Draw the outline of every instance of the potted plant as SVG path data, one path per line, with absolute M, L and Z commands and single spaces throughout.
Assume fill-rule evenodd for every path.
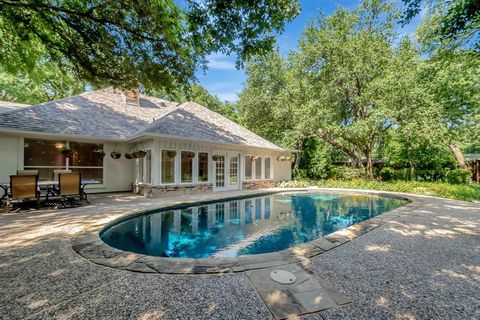
M 213 155 L 212 158 L 213 161 L 219 161 L 221 157 L 220 155 Z
M 104 158 L 105 154 L 104 150 L 102 149 L 94 149 L 93 151 L 94 155 L 98 157 L 99 159 Z
M 136 154 L 136 158 L 144 158 L 146 155 L 146 151 L 142 150 L 138 150 L 134 153 Z
M 132 153 L 128 152 L 124 154 L 125 158 L 128 159 L 133 159 L 133 157 Z
M 176 151 L 167 151 L 167 157 L 172 158 L 174 158 L 176 155 Z
M 120 153 L 116 151 L 112 151 L 110 154 L 113 159 L 119 159 L 121 157 L 121 153 Z
M 70 147 L 66 146 L 63 146 L 60 151 L 62 155 L 64 155 L 66 157 L 72 157 L 73 153 L 73 151 Z

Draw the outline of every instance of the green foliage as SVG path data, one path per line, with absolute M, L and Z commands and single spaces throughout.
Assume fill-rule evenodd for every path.
M 292 170 L 292 178 L 295 180 L 308 180 L 309 178 L 308 171 L 309 170 L 305 169 L 296 168 Z
M 351 180 L 363 178 L 365 177 L 365 170 L 360 168 L 354 168 L 346 166 L 332 166 L 330 171 L 330 175 L 329 178 L 340 180 Z
M 454 170 L 451 170 L 447 172 L 445 177 L 446 177 L 447 182 L 448 182 L 452 184 L 465 184 L 470 182 L 472 178 L 472 173 L 470 170 L 462 169 L 458 169 Z
M 433 25 L 434 35 L 438 37 L 439 41 L 446 42 L 456 41 L 462 43 L 472 42 L 475 46 L 477 50 L 480 50 L 480 37 L 479 33 L 480 27 L 480 3 L 476 0 L 455 0 L 457 1 L 443 0 L 436 1 L 430 0 L 402 0 L 406 7 L 403 14 L 402 21 L 404 25 L 410 22 L 412 18 L 418 14 L 423 6 L 425 9 L 428 2 L 432 8 L 437 10 L 436 23 Z
M 310 138 L 305 139 L 302 150 L 301 155 L 300 161 L 299 168 L 303 168 L 307 171 L 307 176 L 311 179 L 323 179 L 327 178 L 329 173 L 331 161 L 330 160 L 330 152 L 327 146 L 323 142 L 318 139 L 310 137 Z
M 380 174 L 383 181 L 390 181 L 395 179 L 395 171 L 393 168 L 387 167 L 385 167 L 381 169 Z
M 202 1 L 187 0 L 184 8 L 180 8 L 173 0 L 156 1 L 62 0 L 25 0 L 21 1 L 0 1 L 0 64 L 15 68 L 24 65 L 30 66 L 43 59 L 51 61 L 64 70 L 74 71 L 80 78 L 94 84 L 107 84 L 122 87 L 135 87 L 139 84 L 146 88 L 173 88 L 176 83 L 186 83 L 194 79 L 194 73 L 199 65 L 205 66 L 205 55 L 220 51 L 226 54 L 236 54 L 239 58 L 239 64 L 257 54 L 264 54 L 273 48 L 274 33 L 282 31 L 285 22 L 293 19 L 299 12 L 299 3 L 295 0 L 280 1 L 268 0 L 252 2 L 239 0 L 227 1 L 206 0 Z
M 447 183 L 431 182 L 405 181 L 397 181 L 387 182 L 375 180 L 366 180 L 359 179 L 355 180 L 332 180 L 310 181 L 296 181 L 284 182 L 278 185 L 280 187 L 302 187 L 317 186 L 323 188 L 335 188 L 358 189 L 377 190 L 395 192 L 403 192 L 421 195 L 440 197 L 467 201 L 480 200 L 480 185 L 452 184 Z

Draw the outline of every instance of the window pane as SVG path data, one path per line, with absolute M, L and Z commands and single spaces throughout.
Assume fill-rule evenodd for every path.
M 137 160 L 137 166 L 138 170 L 137 175 L 137 181 L 140 182 L 145 182 L 143 181 L 144 173 L 144 159 L 140 158 L 138 159 Z
M 161 167 L 162 171 L 162 176 L 161 182 L 164 183 L 173 183 L 174 181 L 175 160 L 176 152 L 167 150 L 162 150 L 162 163 Z
M 146 150 L 145 163 L 145 183 L 151 184 L 151 150 Z
M 263 158 L 259 157 L 255 160 L 255 178 L 258 179 L 262 179 L 262 159 Z
M 101 144 L 84 143 L 74 142 L 69 142 L 69 146 L 73 151 L 73 155 L 70 159 L 70 166 L 92 166 L 103 167 L 103 157 L 99 155 L 96 151 L 103 150 L 103 145 Z
M 199 182 L 203 182 L 208 181 L 208 153 L 199 153 L 198 156 L 198 171 L 199 169 L 198 176 L 198 180 Z
M 81 174 L 81 179 L 83 180 L 87 180 L 91 179 L 99 181 L 101 183 L 103 183 L 103 169 L 101 168 L 71 168 L 72 172 L 80 172 Z M 52 175 L 53 177 L 53 172 Z
M 181 154 L 181 182 L 192 182 L 193 180 L 193 159 L 196 153 L 187 151 L 182 151 Z
M 24 139 L 24 166 L 64 166 L 65 162 L 64 158 L 60 151 L 65 145 L 67 143 L 64 141 L 46 140 L 28 139 Z
M 271 173 L 270 175 L 271 167 L 271 158 L 265 158 L 264 160 L 265 172 L 264 170 L 265 178 L 266 179 L 271 179 Z
M 250 156 L 245 156 L 245 180 L 251 180 L 252 178 L 252 157 Z

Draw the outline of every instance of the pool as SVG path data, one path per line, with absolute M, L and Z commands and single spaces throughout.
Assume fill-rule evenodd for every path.
M 131 217 L 107 227 L 100 234 L 101 239 L 110 246 L 126 251 L 154 256 L 188 258 L 228 257 L 274 252 L 293 247 L 305 243 L 394 209 L 407 204 L 406 200 L 371 195 L 324 192 L 291 192 L 264 195 L 255 197 L 231 199 L 185 207 L 178 207 L 174 209 L 164 209 Z

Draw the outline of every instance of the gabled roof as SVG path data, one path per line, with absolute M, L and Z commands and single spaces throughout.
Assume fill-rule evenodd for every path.
M 245 128 L 215 112 L 194 102 L 187 102 L 180 105 L 172 111 L 161 118 L 140 133 L 153 133 L 162 135 L 166 135 L 191 139 L 209 141 L 218 143 L 233 144 L 257 147 L 273 149 L 280 149 L 278 146 L 264 139 Z
M 5 113 L 0 113 L 0 131 L 21 131 L 80 136 L 102 139 L 118 139 L 126 141 L 148 135 L 158 135 L 190 140 L 239 145 L 272 149 L 280 149 L 279 147 L 230 120 L 194 102 L 188 102 L 180 104 L 157 98 L 140 95 L 139 104 L 129 104 L 123 91 L 112 89 L 104 89 L 91 92 L 86 92 L 76 96 L 27 107 Z

